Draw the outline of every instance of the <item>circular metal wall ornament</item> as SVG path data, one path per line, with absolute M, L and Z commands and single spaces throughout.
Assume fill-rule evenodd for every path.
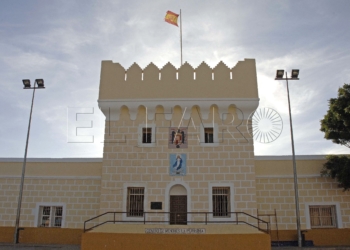
M 270 143 L 278 139 L 278 138 L 282 132 L 283 128 L 283 122 L 281 117 L 278 112 L 273 109 L 264 107 L 265 108 L 260 108 L 254 111 L 249 117 L 247 124 L 247 129 L 250 134 L 255 141 L 262 143 Z

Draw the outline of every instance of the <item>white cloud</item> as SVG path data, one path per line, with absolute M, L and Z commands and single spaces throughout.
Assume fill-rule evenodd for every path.
M 97 107 L 100 68 L 101 60 L 111 60 L 121 63 L 126 69 L 136 61 L 144 69 L 151 61 L 161 68 L 169 61 L 178 67 L 180 63 L 179 28 L 164 22 L 165 11 L 170 10 L 176 12 L 181 8 L 183 16 L 183 59 L 196 67 L 203 61 L 214 68 L 221 60 L 230 67 L 234 67 L 238 61 L 247 58 L 255 58 L 257 63 L 257 73 L 261 106 L 273 108 L 281 114 L 285 125 L 282 135 L 276 142 L 269 144 L 256 144 L 255 149 L 256 154 L 291 154 L 288 109 L 285 82 L 274 81 L 276 69 L 300 69 L 300 81 L 290 82 L 290 90 L 296 151 L 301 154 L 347 152 L 344 148 L 325 140 L 319 129 L 319 121 L 327 111 L 327 99 L 336 96 L 338 87 L 349 81 L 350 48 L 349 44 L 350 30 L 344 25 L 350 18 L 346 10 L 347 1 L 332 2 L 311 0 L 305 3 L 291 1 L 216 1 L 206 0 L 198 2 L 188 1 L 140 1 L 102 1 L 88 0 L 83 3 L 74 1 L 50 1 L 50 4 L 35 0 L 30 2 L 22 1 L 21 9 L 9 1 L 0 11 L 7 23 L 1 23 L 0 54 L 0 72 L 4 85 L 0 94 L 0 105 L 7 108 L 0 113 L 0 117 L 4 122 L 0 129 L 1 143 L 12 143 L 0 155 L 22 157 L 23 141 L 19 139 L 26 131 L 31 97 L 30 92 L 21 90 L 21 79 L 44 78 L 47 88 L 36 95 L 34 107 L 32 156 L 61 157 L 102 156 L 103 145 L 97 143 L 86 145 L 69 145 L 62 139 L 66 131 L 66 107 Z M 103 130 L 101 126 L 97 136 L 102 140 Z M 11 132 L 13 127 L 20 132 Z

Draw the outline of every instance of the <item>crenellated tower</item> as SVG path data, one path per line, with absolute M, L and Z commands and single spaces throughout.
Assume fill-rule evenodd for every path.
M 143 71 L 135 62 L 131 67 L 126 70 L 118 63 L 107 61 L 102 61 L 101 80 L 99 98 L 99 106 L 108 119 L 117 120 L 119 116 L 121 107 L 124 106 L 128 108 L 132 120 L 135 120 L 138 107 L 147 103 L 149 118 L 153 118 L 155 110 L 157 106 L 162 106 L 165 112 L 169 113 L 174 106 L 189 107 L 196 105 L 200 107 L 202 115 L 206 118 L 209 112 L 210 105 L 218 105 L 220 115 L 226 112 L 230 105 L 234 105 L 244 113 L 244 117 L 248 117 L 251 112 L 255 110 L 259 102 L 258 95 L 256 71 L 254 59 L 246 59 L 243 61 L 238 62 L 236 66 L 231 69 L 222 62 L 212 69 L 204 61 L 195 69 L 187 62 L 178 69 L 168 62 L 161 70 L 151 62 Z
M 210 221 L 234 220 L 228 212 L 241 211 L 255 215 L 256 207 L 254 152 L 253 140 L 248 132 L 249 117 L 259 105 L 255 59 L 246 59 L 237 63 L 235 67 L 229 68 L 222 62 L 212 69 L 204 61 L 195 69 L 187 62 L 178 69 L 168 62 L 161 70 L 151 62 L 144 70 L 135 63 L 127 70 L 118 63 L 107 61 L 102 62 L 98 105 L 106 117 L 106 125 L 101 187 L 100 212 L 113 211 L 125 212 L 120 218 L 125 221 L 138 220 L 144 212 L 210 212 Z M 188 214 L 179 221 L 201 220 L 195 214 Z M 156 220 L 173 221 L 169 214 L 159 215 Z

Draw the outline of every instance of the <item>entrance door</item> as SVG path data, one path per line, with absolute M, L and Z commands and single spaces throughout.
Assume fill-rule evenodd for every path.
M 170 224 L 179 224 L 186 225 L 187 223 L 187 195 L 171 195 L 170 198 Z

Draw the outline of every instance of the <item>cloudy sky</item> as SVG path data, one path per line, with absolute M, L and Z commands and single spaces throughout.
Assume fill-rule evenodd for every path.
M 179 42 L 179 29 L 163 21 L 167 9 L 177 13 L 181 7 L 183 18 L 183 59 L 196 68 L 203 60 L 213 67 L 221 60 L 231 68 L 245 58 L 256 58 L 256 63 L 261 107 L 273 108 L 280 114 L 284 123 L 283 132 L 277 140 L 269 144 L 255 143 L 256 155 L 290 155 L 291 151 L 286 87 L 285 82 L 274 81 L 276 69 L 300 69 L 300 80 L 290 82 L 290 94 L 292 107 L 296 154 L 331 154 L 350 153 L 348 148 L 336 145 L 324 139 L 320 130 L 320 121 L 327 111 L 329 98 L 336 97 L 338 88 L 344 84 L 350 82 L 350 0 L 327 1 L 321 0 L 288 0 L 208 1 L 130 0 L 126 1 L 114 0 L 49 0 L 1 0 L 0 5 L 0 73 L 1 78 L 0 105 L 0 157 L 23 157 L 32 95 L 32 91 L 23 89 L 21 80 L 27 78 L 33 81 L 39 77 L 45 80 L 46 90 L 36 90 L 28 157 L 102 157 L 104 118 L 97 105 L 101 60 L 113 60 L 127 68 L 135 61 L 143 68 L 151 62 L 162 68 L 168 61 L 180 67 Z M 85 135 L 93 136 L 93 143 L 74 143 L 68 132 L 76 112 L 93 114 L 81 116 L 79 125 L 88 127 L 93 120 L 93 128 L 84 130 Z

